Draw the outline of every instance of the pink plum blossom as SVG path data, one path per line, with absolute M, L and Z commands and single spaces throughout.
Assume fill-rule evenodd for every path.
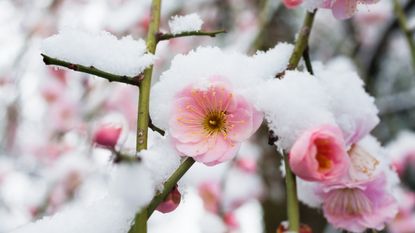
M 164 213 L 168 213 L 174 211 L 179 205 L 181 201 L 181 194 L 178 190 L 176 185 L 168 195 L 164 201 L 158 205 L 157 209 L 158 211 Z
M 284 5 L 288 8 L 294 8 L 301 4 L 304 1 L 302 0 L 283 0 Z
M 368 228 L 379 230 L 383 229 L 386 222 L 391 221 L 395 216 L 398 211 L 398 206 L 396 201 L 394 198 L 388 191 L 386 176 L 382 174 L 373 179 L 360 182 L 343 182 L 334 184 L 326 184 L 322 189 L 319 195 L 324 199 L 323 208 L 324 215 L 329 222 L 337 228 L 345 229 L 345 230 L 358 233 L 359 232 L 363 232 Z
M 233 92 L 229 84 L 225 82 L 223 78 L 218 77 L 214 77 L 207 88 L 199 88 L 195 86 L 190 86 L 181 91 L 176 97 L 174 104 L 174 108 L 169 125 L 170 132 L 177 150 L 186 156 L 192 157 L 196 160 L 210 166 L 229 160 L 235 156 L 239 149 L 241 143 L 252 135 L 259 127 L 263 118 L 263 114 L 257 111 L 245 98 L 238 94 Z
M 334 16 L 338 19 L 347 19 L 353 16 L 357 9 L 358 4 L 373 4 L 379 1 L 380 0 L 322 0 L 318 1 L 314 0 L 305 0 L 304 2 L 308 5 L 312 6 L 316 6 L 320 8 L 324 8 L 331 9 Z M 304 1 L 300 0 L 283 0 L 284 4 L 289 8 L 294 8 L 301 4 Z
M 340 178 L 347 173 L 350 163 L 345 147 L 341 130 L 335 126 L 327 125 L 322 125 L 322 126 L 311 129 L 303 133 L 294 144 L 289 154 L 289 163 L 294 173 L 301 178 L 308 181 L 328 181 Z
M 360 4 L 372 4 L 377 2 L 380 0 L 325 0 L 324 2 L 324 6 L 325 6 L 332 9 L 332 12 L 334 16 L 338 19 L 345 19 L 349 18 L 353 16 L 357 9 L 357 5 Z
M 247 173 L 253 174 L 255 173 L 257 169 L 257 165 L 255 160 L 247 158 L 241 158 L 243 159 L 238 159 L 236 162 L 236 166 L 241 170 Z
M 233 212 L 229 212 L 225 214 L 224 213 L 223 219 L 225 223 L 228 227 L 229 229 L 234 230 L 238 229 L 240 226 L 239 222 L 238 222 L 237 218 Z
M 121 134 L 122 128 L 120 125 L 112 124 L 103 124 L 98 128 L 94 135 L 93 140 L 96 144 L 104 147 L 112 149 L 116 146 Z
M 219 209 L 219 205 L 221 193 L 220 185 L 216 182 L 208 181 L 201 183 L 198 188 L 198 190 L 199 194 L 203 201 L 205 209 L 213 213 L 217 213 Z

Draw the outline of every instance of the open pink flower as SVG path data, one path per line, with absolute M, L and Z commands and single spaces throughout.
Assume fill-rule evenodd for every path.
M 353 232 L 363 232 L 368 228 L 380 230 L 384 228 L 385 223 L 393 219 L 399 209 L 396 201 L 390 193 L 388 189 L 385 175 L 383 174 L 374 179 L 361 182 L 344 183 L 327 185 L 323 188 L 320 194 L 324 200 L 323 209 L 326 219 L 337 228 L 344 229 Z
M 308 181 L 326 181 L 333 180 L 342 176 L 347 173 L 350 163 L 345 147 L 341 131 L 339 128 L 329 125 L 324 125 L 304 132 L 297 140 L 293 146 L 289 154 L 289 163 L 294 173 L 301 178 Z
M 250 137 L 259 127 L 264 116 L 259 112 L 241 96 L 232 92 L 229 85 L 223 81 L 221 77 L 214 77 L 211 81 L 209 87 L 203 89 L 191 86 L 186 88 L 177 95 L 174 104 L 174 109 L 169 125 L 171 135 L 174 139 L 174 143 L 177 150 L 187 156 L 194 157 L 194 159 L 207 165 L 214 165 L 229 160 L 235 156 L 242 142 Z

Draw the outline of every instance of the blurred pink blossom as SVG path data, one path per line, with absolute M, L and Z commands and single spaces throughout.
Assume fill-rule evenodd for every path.
M 283 0 L 284 5 L 288 8 L 294 8 L 300 5 L 303 1 L 304 0 Z
M 262 113 L 258 112 L 244 97 L 232 92 L 230 85 L 219 77 L 214 77 L 210 82 L 209 87 L 204 89 L 191 86 L 186 88 L 177 95 L 175 102 L 175 107 L 169 125 L 171 134 L 174 139 L 176 149 L 186 156 L 192 157 L 196 160 L 210 166 L 229 160 L 235 156 L 242 142 L 250 137 L 259 127 L 262 121 L 263 117 Z
M 208 181 L 201 183 L 198 188 L 198 190 L 199 194 L 203 201 L 205 209 L 213 213 L 217 213 L 219 209 L 219 205 L 221 193 L 220 187 L 218 183 L 216 182 L 211 181 Z
M 255 160 L 247 158 L 241 158 L 243 159 L 238 159 L 236 162 L 236 166 L 243 171 L 247 173 L 255 173 L 257 168 L 257 165 Z
M 122 128 L 120 125 L 115 124 L 111 124 L 107 123 L 109 124 L 104 124 L 100 126 L 99 127 L 95 133 L 93 139 L 94 142 L 99 145 L 108 148 L 112 149 L 116 146 L 121 134 Z
M 360 182 L 347 182 L 325 185 L 321 190 L 320 194 L 324 200 L 323 208 L 324 214 L 328 221 L 336 227 L 353 232 L 363 232 L 368 228 L 380 230 L 384 228 L 385 223 L 393 219 L 398 211 L 398 206 L 396 201 L 392 195 L 388 192 L 386 178 L 384 174 L 383 174 L 373 179 Z
M 289 163 L 294 173 L 301 178 L 308 181 L 328 181 L 336 179 L 346 174 L 350 165 L 350 161 L 345 148 L 341 130 L 334 126 L 328 125 L 324 125 L 305 132 L 299 137 L 293 146 L 289 154 Z

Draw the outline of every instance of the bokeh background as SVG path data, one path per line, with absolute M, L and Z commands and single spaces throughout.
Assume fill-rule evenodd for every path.
M 0 0 L 0 233 L 4 233 L 24 224 L 54 213 L 84 199 L 93 198 L 103 194 L 99 191 L 105 179 L 105 168 L 109 162 L 110 152 L 93 145 L 91 137 L 97 124 L 104 119 L 123 119 L 127 124 L 125 148 L 134 150 L 134 134 L 136 123 L 137 89 L 121 84 L 112 83 L 80 73 L 45 66 L 40 55 L 40 47 L 42 39 L 57 33 L 61 27 L 74 27 L 89 31 L 106 30 L 120 37 L 130 35 L 136 38 L 145 38 L 149 22 L 150 0 Z M 354 66 L 366 84 L 366 90 L 375 97 L 381 121 L 373 133 L 385 145 L 396 139 L 400 132 L 415 130 L 415 86 L 414 71 L 407 43 L 394 15 L 391 0 L 382 0 L 377 4 L 360 6 L 357 13 L 352 19 L 343 21 L 336 20 L 329 11 L 319 10 L 310 39 L 310 55 L 313 61 L 327 62 L 333 59 L 342 59 Z M 235 50 L 251 54 L 258 50 L 265 50 L 282 41 L 293 42 L 304 15 L 305 9 L 288 10 L 279 0 L 165 0 L 162 6 L 162 29 L 168 31 L 168 21 L 171 16 L 197 12 L 204 21 L 203 28 L 207 30 L 226 29 L 227 33 L 214 38 L 204 37 L 181 38 L 161 43 L 157 50 L 158 61 L 155 67 L 154 82 L 160 73 L 169 67 L 171 58 L 179 53 L 185 53 L 201 45 L 217 46 L 227 50 Z M 286 220 L 284 189 L 284 184 L 279 171 L 279 158 L 267 143 L 267 129 L 263 126 L 247 148 L 241 151 L 241 158 L 253 159 L 257 167 L 254 182 L 246 187 L 233 186 L 238 193 L 238 188 L 244 189 L 248 197 L 237 215 L 237 221 L 241 227 L 237 232 L 275 232 L 280 222 Z M 152 232 L 186 232 L 179 229 L 191 223 L 185 219 L 192 213 L 200 217 L 196 225 L 212 224 L 208 222 L 198 224 L 199 220 L 208 218 L 200 208 L 201 202 L 197 186 L 201 180 L 206 181 L 216 173 L 215 179 L 225 183 L 240 182 L 228 174 L 234 165 L 226 164 L 216 170 L 194 167 L 183 182 L 185 193 L 182 206 L 176 213 L 165 215 L 155 215 Z M 319 211 L 302 206 L 301 215 L 302 222 L 310 225 L 315 232 L 337 232 L 329 227 Z M 401 1 L 408 16 L 411 33 L 415 29 L 415 0 Z M 403 181 L 410 184 L 415 180 L 409 175 Z

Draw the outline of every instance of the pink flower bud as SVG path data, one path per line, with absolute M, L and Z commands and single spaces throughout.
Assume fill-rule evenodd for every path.
M 116 145 L 120 137 L 121 132 L 122 130 L 121 126 L 112 124 L 102 124 L 95 133 L 93 139 L 94 142 L 99 145 L 108 148 L 113 149 Z
M 234 230 L 239 228 L 239 223 L 234 213 L 233 212 L 229 212 L 224 215 L 223 219 L 225 223 L 229 228 L 230 229 Z
M 329 181 L 343 176 L 347 173 L 350 166 L 350 160 L 346 150 L 341 130 L 339 128 L 329 125 L 324 125 L 304 132 L 297 140 L 290 151 L 289 158 L 289 163 L 294 173 L 301 178 L 308 181 Z
M 157 209 L 158 211 L 164 213 L 168 213 L 174 211 L 179 205 L 181 201 L 181 194 L 178 190 L 176 185 L 168 195 L 164 201 L 158 205 Z
M 292 9 L 290 8 L 295 8 L 303 2 L 303 0 L 283 0 L 283 2 L 286 7 Z

